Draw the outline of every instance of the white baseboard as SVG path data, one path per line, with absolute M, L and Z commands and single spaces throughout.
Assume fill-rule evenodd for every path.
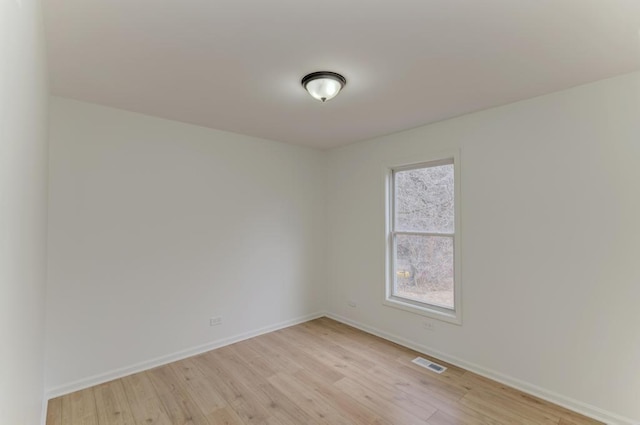
M 278 323 L 240 334 L 169 354 L 128 366 L 120 368 L 107 372 L 91 376 L 52 388 L 46 389 L 44 400 L 45 406 L 50 399 L 67 394 L 129 375 L 147 370 L 189 357 L 251 338 L 257 336 L 291 326 L 309 321 L 324 316 L 324 312 L 318 312 Z M 43 412 L 43 417 L 46 418 L 46 408 Z
M 640 425 L 640 422 L 629 419 L 616 414 L 545 389 L 518 379 L 447 354 L 379 329 L 327 311 L 325 316 L 390 341 L 457 366 L 477 374 L 501 383 L 586 416 L 611 425 Z

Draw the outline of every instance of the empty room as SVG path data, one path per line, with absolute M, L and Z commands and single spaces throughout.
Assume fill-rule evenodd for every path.
M 0 8 L 0 425 L 291 425 L 308 424 L 547 425 L 640 425 L 640 0 L 438 0 L 354 1 L 2 0 Z

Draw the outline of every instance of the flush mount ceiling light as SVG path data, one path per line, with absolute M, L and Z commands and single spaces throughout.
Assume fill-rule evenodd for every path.
M 335 97 L 346 84 L 346 79 L 341 75 L 333 72 L 325 71 L 311 73 L 302 78 L 301 84 L 308 92 L 311 96 L 323 103 Z

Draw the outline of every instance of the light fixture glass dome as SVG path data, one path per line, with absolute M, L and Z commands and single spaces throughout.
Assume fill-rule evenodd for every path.
M 333 72 L 323 71 L 321 72 L 315 72 L 307 75 L 303 78 L 301 83 L 311 96 L 320 101 L 325 102 L 335 97 L 346 84 L 346 79 L 341 75 Z

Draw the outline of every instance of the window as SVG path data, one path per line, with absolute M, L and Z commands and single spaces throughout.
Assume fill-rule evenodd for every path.
M 385 293 L 385 304 L 455 323 L 461 323 L 460 307 L 459 238 L 458 214 L 459 206 L 457 163 L 457 154 L 417 164 L 394 167 L 388 170 L 387 247 L 387 279 Z

